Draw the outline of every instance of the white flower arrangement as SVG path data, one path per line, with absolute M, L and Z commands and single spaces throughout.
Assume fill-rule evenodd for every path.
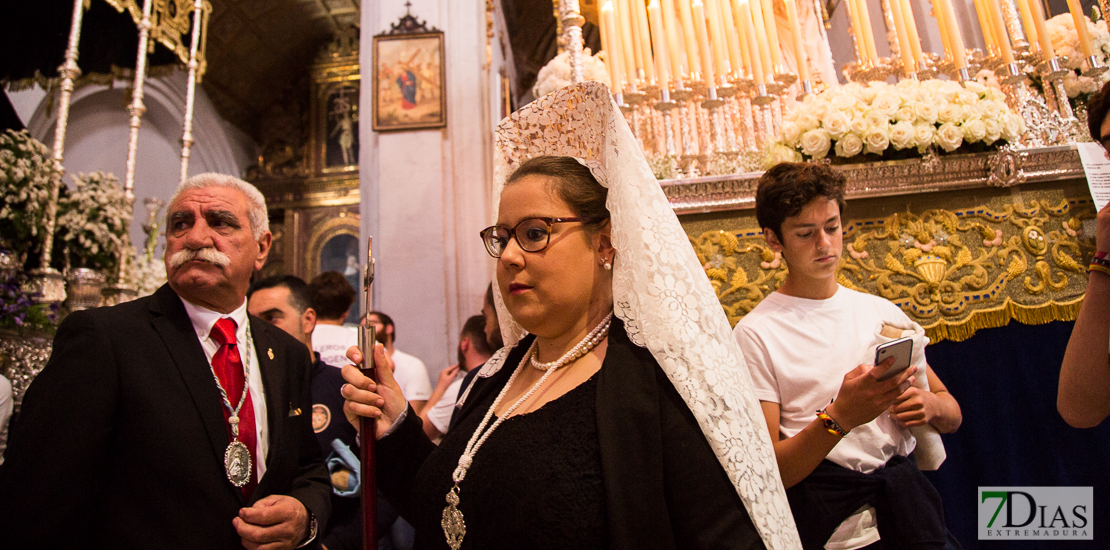
M 40 247 L 45 231 L 44 224 L 45 206 L 49 202 L 52 189 L 61 185 L 61 173 L 56 169 L 48 147 L 31 137 L 26 130 L 18 132 L 6 130 L 0 134 L 0 242 L 0 246 L 9 247 L 18 258 Z
M 921 154 L 934 145 L 950 153 L 964 145 L 979 143 L 989 146 L 1001 140 L 1013 143 L 1024 131 L 1024 121 L 1009 109 L 1000 90 L 969 81 L 965 86 L 945 80 L 902 80 L 897 85 L 875 82 L 865 85 L 853 83 L 828 89 L 818 94 L 810 94 L 785 117 L 778 139 L 769 145 L 765 157 L 767 167 L 782 162 L 797 162 L 807 159 L 821 159 L 831 156 L 849 158 L 865 153 L 885 156 L 894 151 L 907 150 Z
M 56 243 L 64 247 L 63 253 L 68 267 L 82 267 L 101 270 L 117 268 L 122 248 L 127 244 L 128 229 L 124 223 L 130 218 L 130 208 L 119 181 L 113 175 L 97 172 L 88 174 L 78 174 L 73 178 L 77 186 L 59 199 L 56 233 Z
M 1065 67 L 1072 70 L 1064 79 L 1064 87 L 1069 99 L 1085 98 L 1099 90 L 1110 77 L 1110 71 L 1097 77 L 1082 76 L 1082 70 L 1085 65 L 1084 57 L 1072 15 L 1068 13 L 1063 13 L 1052 18 L 1046 22 L 1046 27 L 1057 56 L 1066 58 Z M 1110 34 L 1105 25 L 1096 25 L 1084 16 L 1095 54 L 1102 66 L 1106 66 L 1110 60 Z
M 538 73 L 536 83 L 533 88 L 533 94 L 536 99 L 541 97 L 571 84 L 571 71 L 568 52 L 564 51 L 547 63 Z M 583 76 L 584 80 L 601 82 L 611 87 L 609 75 L 606 64 L 605 51 L 600 52 L 596 55 L 591 55 L 590 48 L 584 48 L 581 55 Z

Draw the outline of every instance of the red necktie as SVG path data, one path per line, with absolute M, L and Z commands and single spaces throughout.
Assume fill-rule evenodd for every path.
M 244 380 L 244 370 L 236 339 L 236 323 L 230 318 L 221 318 L 215 324 L 210 335 L 220 346 L 212 357 L 212 366 L 227 396 L 228 401 L 233 409 L 238 403 L 243 394 Z M 246 446 L 251 455 L 252 462 L 257 460 L 256 445 L 255 417 L 251 397 L 248 391 L 239 412 L 238 439 Z M 250 481 L 241 488 L 248 501 L 257 484 L 255 464 L 253 462 L 250 474 Z M 224 405 L 223 410 L 225 422 L 230 418 L 231 412 Z M 229 423 L 227 427 L 230 442 L 231 436 L 231 428 Z

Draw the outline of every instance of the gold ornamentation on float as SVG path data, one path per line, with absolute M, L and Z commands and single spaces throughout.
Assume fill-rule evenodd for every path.
M 856 220 L 845 225 L 845 248 L 837 278 L 844 286 L 890 299 L 924 327 L 932 340 L 964 340 L 980 329 L 1002 326 L 1014 319 L 1027 324 L 1040 324 L 1059 319 L 1075 319 L 1086 285 L 1085 264 L 1093 249 L 1093 239 L 1082 234 L 1083 220 L 1095 217 L 1090 199 L 1071 200 L 1032 200 L 1022 203 L 957 210 L 933 209 L 917 214 L 905 211 L 879 219 Z M 765 245 L 760 231 L 726 232 L 706 231 L 691 241 L 733 324 L 784 282 L 788 266 Z

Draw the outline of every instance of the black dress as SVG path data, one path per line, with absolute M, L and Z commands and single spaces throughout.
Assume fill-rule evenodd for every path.
M 688 407 L 650 353 L 630 341 L 620 320 L 613 318 L 602 368 L 586 383 L 532 413 L 505 421 L 480 448 L 460 488 L 460 506 L 467 528 L 463 548 L 564 548 L 748 550 L 765 548 L 747 510 Z M 462 407 L 461 420 L 437 448 L 424 434 L 418 417 L 411 410 L 393 433 L 376 442 L 378 488 L 417 530 L 416 548 L 448 548 L 440 523 L 451 476 L 466 443 L 521 359 L 534 338 L 529 335 L 510 351 L 501 369 L 487 378 L 477 377 Z
M 519 548 L 541 549 L 600 548 L 605 546 L 605 517 L 599 442 L 595 417 L 596 376 L 531 413 L 514 416 L 503 422 L 478 450 L 460 488 L 460 509 L 464 515 L 467 533 L 461 547 L 474 549 Z M 451 476 L 470 437 L 444 438 L 440 448 L 428 458 L 416 480 L 413 491 L 417 548 L 446 548 L 445 537 L 438 520 L 446 504 L 445 497 L 452 486 Z M 472 435 L 484 414 L 470 414 L 461 423 L 456 433 Z M 479 405 L 477 411 L 487 411 L 496 396 L 492 394 Z

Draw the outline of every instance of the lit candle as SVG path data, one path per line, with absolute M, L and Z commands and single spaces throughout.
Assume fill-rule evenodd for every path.
M 857 59 L 860 63 L 869 61 L 868 53 L 863 36 L 863 30 L 858 5 L 855 0 L 847 0 L 847 2 L 853 35 L 857 53 Z
M 668 48 L 665 39 L 665 30 L 660 10 L 659 0 L 652 0 L 647 9 L 650 21 L 651 34 L 660 87 L 666 88 L 670 80 L 670 61 L 668 55 Z
M 987 50 L 987 54 L 992 56 L 998 54 L 998 47 L 993 36 L 993 21 L 990 17 L 989 8 L 985 6 L 983 0 L 974 0 L 974 5 L 977 16 L 979 20 L 984 40 Z
M 651 36 L 647 19 L 646 7 L 643 0 L 630 0 L 633 7 L 634 27 L 640 38 L 640 46 L 642 53 L 647 82 L 652 82 L 656 79 L 653 57 L 651 49 Z
M 907 34 L 909 40 L 915 63 L 919 64 L 923 59 L 923 53 L 916 25 L 915 17 L 909 0 L 896 0 L 900 4 L 905 23 Z
M 947 33 L 949 45 L 951 49 L 950 53 L 956 69 L 967 69 L 966 53 L 966 49 L 955 17 L 953 8 L 948 0 L 934 0 L 934 8 L 940 11 L 939 15 L 944 21 L 944 32 Z
M 1053 45 L 1052 46 L 1051 38 L 1047 31 L 1045 23 L 1045 16 L 1040 4 L 1039 0 L 1030 0 L 1029 5 L 1032 14 L 1036 29 L 1038 42 L 1044 55 L 1044 60 L 1047 61 L 1056 57 Z
M 1080 4 L 1077 0 L 1066 0 L 1075 24 L 1081 47 L 1086 58 L 1095 55 L 1087 25 L 1087 19 Z
M 721 19 L 724 35 L 727 39 L 728 52 L 729 56 L 730 66 L 735 74 L 739 76 L 743 75 L 747 66 L 743 58 L 741 45 L 741 37 L 736 27 L 730 0 L 722 0 L 720 3 L 721 15 Z
M 773 7 L 772 0 L 760 0 L 762 13 L 764 18 L 764 24 L 767 30 L 768 42 L 773 67 L 780 67 L 782 64 L 781 49 Z
M 745 38 L 747 50 L 750 54 L 751 68 L 754 80 L 756 84 L 766 84 L 765 76 L 757 42 L 756 32 L 753 23 L 753 15 L 750 7 L 749 0 L 734 0 L 735 14 L 740 29 Z
M 678 5 L 686 49 L 689 71 L 692 73 L 700 73 L 701 69 L 699 47 L 694 28 L 693 19 L 690 2 L 686 0 L 679 0 Z
M 703 76 L 707 86 L 714 87 L 715 78 L 712 54 L 708 40 L 708 32 L 706 26 L 706 21 L 703 4 L 700 0 L 693 0 L 692 7 L 695 31 L 697 35 L 697 39 L 701 56 L 701 63 L 703 70 Z
M 759 55 L 767 80 L 773 79 L 774 64 L 770 54 L 769 41 L 766 32 L 765 20 L 762 13 L 760 0 L 750 0 L 749 3 L 753 20 L 754 34 L 758 47 L 757 51 Z
M 1017 0 L 1016 2 L 1020 11 L 1024 29 L 1028 42 L 1035 48 L 1039 48 L 1039 41 L 1037 33 L 1037 28 L 1028 0 Z
M 732 13 L 734 20 L 734 25 L 730 28 L 736 31 L 739 44 L 742 61 L 742 65 L 745 69 L 747 75 L 754 75 L 752 55 L 752 49 L 748 41 L 747 34 L 747 27 L 744 23 L 740 6 L 740 0 L 731 0 Z M 758 51 L 755 56 L 758 58 Z
M 616 14 L 619 19 L 624 56 L 623 60 L 626 68 L 627 80 L 630 85 L 635 85 L 636 81 L 640 79 L 643 66 L 643 61 L 636 34 L 633 30 L 631 11 L 628 0 L 616 0 Z
M 801 26 L 799 22 L 795 0 L 784 0 L 788 22 L 792 31 L 795 56 L 800 78 L 803 82 L 811 80 L 811 76 L 807 60 Z M 891 4 L 897 3 L 895 0 Z
M 670 46 L 668 56 L 670 59 L 674 79 L 682 79 L 686 71 L 687 66 L 686 55 L 686 47 L 684 43 L 682 33 L 679 31 L 677 22 L 675 20 L 676 13 L 674 0 L 662 0 L 662 18 L 665 29 L 667 41 Z
M 899 52 L 901 57 L 904 70 L 907 75 L 916 72 L 914 65 L 914 60 L 909 41 L 904 18 L 901 12 L 901 3 L 897 0 L 891 0 L 889 3 L 893 20 L 895 25 L 895 32 L 899 47 Z M 786 0 L 788 7 L 792 0 Z M 792 21 L 790 25 L 795 26 Z
M 876 47 L 868 8 L 867 4 L 867 0 L 857 0 L 857 4 L 860 8 L 860 17 L 864 35 L 864 40 L 868 50 L 868 54 L 871 60 L 878 60 L 879 58 Z
M 1014 57 L 1010 41 L 1002 15 L 1001 7 L 998 3 L 998 0 L 982 0 L 983 4 L 989 11 L 993 26 L 992 32 L 997 48 L 998 46 L 1003 63 L 1009 64 L 1014 62 Z
M 708 27 L 711 33 L 713 50 L 715 65 L 715 72 L 720 76 L 724 76 L 731 73 L 731 69 L 727 52 L 727 40 L 724 34 L 721 17 L 719 4 L 719 0 L 705 0 L 704 5 L 706 11 Z
M 941 38 L 942 44 L 946 57 L 952 58 L 952 50 L 949 33 L 946 26 L 946 20 L 943 12 L 943 8 L 940 4 L 940 0 L 933 0 L 933 14 L 937 21 L 938 28 Z
M 606 52 L 611 81 L 611 90 L 618 93 L 622 90 L 622 76 L 621 57 L 617 46 L 619 42 L 619 36 L 615 31 L 612 0 L 607 0 L 604 5 L 600 8 L 601 24 L 599 28 L 601 34 L 602 48 Z

